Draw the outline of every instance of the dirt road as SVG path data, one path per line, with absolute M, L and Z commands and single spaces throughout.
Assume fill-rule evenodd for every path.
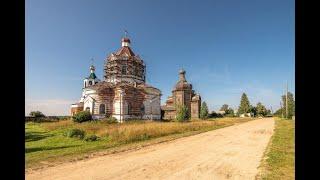
M 274 122 L 273 118 L 265 118 L 256 120 L 233 126 L 179 139 L 169 142 L 150 146 L 139 150 L 103 156 L 71 163 L 67 163 L 53 167 L 44 169 L 26 174 L 26 180 L 38 179 L 53 180 L 64 179 L 68 180 L 75 179 L 93 179 L 97 180 L 112 179 L 211 179 L 243 179 L 247 180 L 253 179 L 258 172 L 257 167 L 259 166 L 261 158 L 266 147 L 273 132 Z

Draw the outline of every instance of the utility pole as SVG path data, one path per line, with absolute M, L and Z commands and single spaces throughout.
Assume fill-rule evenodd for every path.
M 287 81 L 286 88 L 286 118 L 288 118 L 288 83 Z
M 151 117 L 151 122 L 153 120 L 152 117 L 152 101 L 154 100 L 150 100 L 150 105 Z
M 282 119 L 284 116 L 283 109 L 281 101 L 280 100 L 280 105 L 281 109 Z
M 122 96 L 121 98 L 122 94 L 122 92 L 120 92 L 120 106 L 119 104 L 120 110 L 120 120 L 119 118 L 120 122 L 121 123 L 122 123 L 121 118 L 121 103 L 122 105 L 121 100 Z

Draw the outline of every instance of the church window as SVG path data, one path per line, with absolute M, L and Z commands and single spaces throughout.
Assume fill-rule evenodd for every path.
M 140 109 L 141 113 L 144 114 L 145 112 L 145 108 L 143 104 L 142 105 Z
M 105 104 L 100 104 L 99 109 L 99 114 L 105 114 Z
M 131 108 L 131 103 L 128 103 L 128 114 L 131 114 L 131 110 L 132 106 Z
M 122 74 L 125 74 L 123 75 L 127 74 L 127 66 L 125 65 L 123 65 L 122 68 L 121 72 L 122 70 Z
M 89 85 L 92 85 L 92 81 L 89 81 Z
M 89 111 L 90 111 L 90 108 L 88 107 L 84 110 Z

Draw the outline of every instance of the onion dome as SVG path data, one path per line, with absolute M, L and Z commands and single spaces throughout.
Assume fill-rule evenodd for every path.
M 179 80 L 176 84 L 174 88 L 174 90 L 179 90 L 192 89 L 192 85 L 187 82 L 185 76 L 185 72 L 186 74 L 185 70 L 181 69 L 179 72 Z
M 95 68 L 92 64 L 90 67 L 90 76 L 87 78 L 92 79 L 96 79 L 97 77 L 95 74 Z
M 122 38 L 121 43 L 122 43 L 122 47 L 116 52 L 116 55 L 121 56 L 135 56 L 135 53 L 131 50 L 130 45 L 131 42 L 129 38 L 125 37 L 126 38 Z

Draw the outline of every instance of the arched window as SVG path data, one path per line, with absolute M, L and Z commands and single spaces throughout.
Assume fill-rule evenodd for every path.
M 131 114 L 131 110 L 132 106 L 131 108 L 131 103 L 128 103 L 128 107 L 127 105 L 128 109 L 128 114 Z
M 88 107 L 87 106 L 85 110 L 87 111 L 90 111 L 90 108 Z
M 141 113 L 144 114 L 145 112 L 145 108 L 143 104 L 142 105 L 140 109 Z
M 89 85 L 92 85 L 92 81 L 89 81 Z
M 99 109 L 99 114 L 105 114 L 105 104 L 100 104 Z
M 123 65 L 121 71 L 123 75 L 126 75 L 127 73 L 127 66 L 125 65 Z
M 84 85 L 84 87 L 87 87 L 87 84 L 85 80 Z

